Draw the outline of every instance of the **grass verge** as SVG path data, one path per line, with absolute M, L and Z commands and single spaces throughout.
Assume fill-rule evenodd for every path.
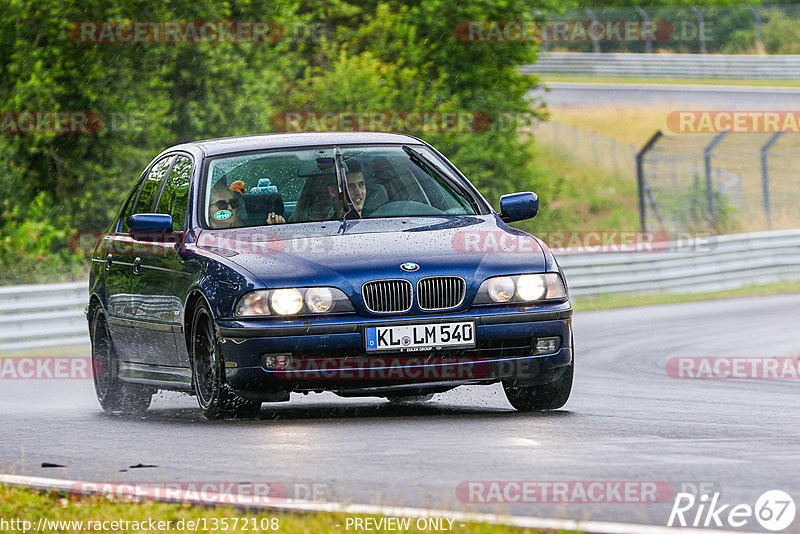
M 592 296 L 577 296 L 572 298 L 573 309 L 577 311 L 590 311 L 619 308 L 683 303 L 734 298 L 739 297 L 774 295 L 792 293 L 800 293 L 800 281 L 785 281 L 771 284 L 750 285 L 735 289 L 710 292 L 678 294 L 662 293 L 643 295 L 615 294 L 607 294 Z
M 566 151 L 541 143 L 535 145 L 535 158 L 543 176 L 555 184 L 553 198 L 540 198 L 541 208 L 540 214 L 535 218 L 515 226 L 534 233 L 546 231 L 570 231 L 577 232 L 593 230 L 612 231 L 630 231 L 639 228 L 637 200 L 637 187 L 635 181 L 575 159 Z
M 320 534 L 348 531 L 346 520 L 369 517 L 377 522 L 381 518 L 372 516 L 356 516 L 328 513 L 298 513 L 276 512 L 248 513 L 235 508 L 195 506 L 186 504 L 159 503 L 146 501 L 132 502 L 107 497 L 66 495 L 41 492 L 0 484 L 0 518 L 5 521 L 16 520 L 30 522 L 26 524 L 17 523 L 18 529 L 10 524 L 0 524 L 0 532 L 22 531 L 27 524 L 29 531 L 36 529 L 41 517 L 50 521 L 49 526 L 38 531 L 63 533 L 112 531 L 121 532 L 265 532 L 311 533 Z M 457 520 L 452 523 L 452 532 L 484 534 L 533 532 L 526 529 L 486 523 L 465 523 Z M 403 532 L 433 532 L 433 530 L 417 528 L 417 519 L 411 518 Z M 397 528 L 369 528 L 370 533 L 398 532 Z M 149 519 L 167 522 L 153 529 L 148 525 Z M 110 521 L 119 521 L 113 526 Z M 109 522 L 104 526 L 99 522 Z

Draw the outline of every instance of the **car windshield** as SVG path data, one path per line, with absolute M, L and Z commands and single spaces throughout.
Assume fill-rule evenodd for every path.
M 207 225 L 214 229 L 335 220 L 343 218 L 347 212 L 350 218 L 370 218 L 447 215 L 476 215 L 476 201 L 463 189 L 462 180 L 442 164 L 434 152 L 425 146 L 415 145 L 411 147 L 391 146 L 366 146 L 340 147 L 340 153 L 349 199 L 340 191 L 333 148 L 278 151 L 214 158 L 209 166 L 204 202 Z

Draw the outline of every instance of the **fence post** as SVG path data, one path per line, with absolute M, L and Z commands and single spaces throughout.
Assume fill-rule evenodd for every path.
M 698 8 L 694 6 L 690 6 L 689 9 L 694 13 L 695 13 L 698 19 L 698 33 L 700 48 L 700 53 L 705 54 L 707 53 L 705 39 L 705 24 L 704 17 L 702 13 Z
M 643 162 L 645 156 L 663 135 L 659 129 L 648 141 L 635 156 L 637 177 L 639 213 L 640 219 L 640 227 L 643 232 L 647 232 L 646 219 L 646 204 L 645 200 L 646 184 Z
M 763 54 L 765 49 L 764 45 L 762 29 L 762 19 L 760 14 L 758 10 L 751 5 L 748 5 L 747 8 L 753 13 L 755 20 L 756 25 L 757 41 L 759 45 L 759 53 Z
M 714 149 L 724 138 L 729 133 L 728 131 L 724 131 L 715 136 L 714 139 L 705 147 L 704 152 L 705 178 L 706 182 L 706 192 L 708 209 L 714 223 L 716 226 L 716 216 L 714 198 L 714 194 L 712 176 L 711 156 Z
M 774 134 L 762 147 L 760 152 L 761 158 L 762 187 L 763 197 L 763 202 L 767 224 L 770 229 L 772 227 L 770 195 L 769 174 L 768 153 L 772 147 L 785 132 L 781 131 Z
M 635 10 L 642 15 L 644 21 L 649 29 L 649 24 L 650 20 L 648 15 L 646 11 L 642 8 L 636 5 Z M 646 53 L 652 53 L 652 44 L 651 33 L 649 30 L 646 35 Z
M 597 38 L 594 25 L 598 25 L 600 24 L 593 10 L 589 8 L 585 8 L 584 11 L 590 16 L 592 20 L 591 31 L 593 46 L 593 53 L 600 53 L 601 50 L 598 38 Z

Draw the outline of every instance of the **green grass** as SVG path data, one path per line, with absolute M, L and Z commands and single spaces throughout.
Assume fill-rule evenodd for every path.
M 654 305 L 683 303 L 734 298 L 738 297 L 761 296 L 794 293 L 800 293 L 800 281 L 787 281 L 770 284 L 756 285 L 750 285 L 735 289 L 711 292 L 678 294 L 664 293 L 641 295 L 619 294 L 603 294 L 595 296 L 582 296 L 572 297 L 573 309 L 577 311 L 589 311 L 629 307 L 650 306 Z
M 84 521 L 83 528 L 63 527 L 58 532 L 91 532 L 86 529 L 87 521 L 120 521 L 139 522 L 151 519 L 171 522 L 171 528 L 160 532 L 254 532 L 309 533 L 318 534 L 347 532 L 345 520 L 349 517 L 380 517 L 372 516 L 347 516 L 343 514 L 321 513 L 298 513 L 276 512 L 247 513 L 233 508 L 197 506 L 149 502 L 129 502 L 104 497 L 65 495 L 41 492 L 4 485 L 0 485 L 0 517 L 7 521 L 13 519 L 31 522 L 34 530 L 40 518 L 59 521 Z M 456 520 L 453 524 L 453 532 L 484 534 L 496 533 L 513 534 L 532 531 L 506 526 L 484 523 L 466 523 Z M 137 524 L 120 524 L 127 527 L 104 531 L 129 532 L 159 532 L 158 530 L 136 529 Z M 211 530 L 214 520 L 228 519 L 228 529 Z M 277 519 L 278 530 L 252 528 L 261 524 L 268 525 L 273 518 Z M 411 519 L 409 529 L 402 532 L 433 532 L 416 528 L 416 519 Z M 202 528 L 203 522 L 197 530 L 188 527 L 187 521 L 204 521 L 207 529 Z M 394 532 L 398 530 L 370 529 L 373 533 Z M 184 528 L 176 528 L 182 519 Z M 16 531 L 0 527 L 0 531 Z M 234 528 L 236 519 L 239 524 Z
M 657 78 L 617 77 L 559 74 L 545 74 L 540 76 L 543 82 L 565 82 L 598 83 L 631 83 L 654 84 L 677 84 L 700 85 L 722 85 L 800 87 L 800 81 L 779 79 L 773 80 L 760 79 L 756 80 L 719 78 L 706 78 L 702 79 L 692 78 Z
M 600 169 L 572 158 L 568 152 L 540 143 L 535 146 L 536 162 L 545 178 L 556 184 L 552 198 L 540 197 L 540 212 L 537 217 L 518 226 L 524 230 L 533 232 L 554 231 L 578 232 L 591 230 L 616 231 L 631 231 L 639 228 L 637 200 L 637 187 L 634 180 Z

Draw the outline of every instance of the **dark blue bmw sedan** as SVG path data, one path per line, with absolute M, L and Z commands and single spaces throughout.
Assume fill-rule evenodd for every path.
M 143 412 L 158 389 L 192 392 L 207 418 L 255 417 L 263 402 L 286 401 L 291 392 L 331 391 L 341 396 L 375 396 L 395 400 L 424 397 L 463 385 L 501 383 L 512 406 L 520 410 L 551 410 L 566 404 L 573 380 L 572 311 L 563 274 L 548 247 L 538 239 L 506 224 L 536 216 L 539 201 L 532 192 L 504 195 L 499 215 L 455 166 L 428 144 L 412 136 L 381 133 L 310 133 L 261 135 L 201 141 L 174 146 L 158 155 L 143 172 L 93 254 L 88 313 L 96 394 L 104 410 L 114 414 Z

